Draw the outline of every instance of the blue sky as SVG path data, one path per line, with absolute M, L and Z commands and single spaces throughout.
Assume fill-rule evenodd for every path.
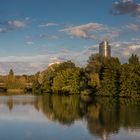
M 98 44 L 104 40 L 108 40 L 112 46 L 112 56 L 118 56 L 123 62 L 133 53 L 140 54 L 140 0 L 0 0 L 0 50 L 0 73 L 4 74 L 8 72 L 10 68 L 13 68 L 16 73 L 19 74 L 25 73 L 30 74 L 47 68 L 48 64 L 58 60 L 62 61 L 70 59 L 78 65 L 84 66 L 89 56 L 93 53 L 98 53 Z

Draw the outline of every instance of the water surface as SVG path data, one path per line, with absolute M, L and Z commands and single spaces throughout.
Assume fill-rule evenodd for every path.
M 0 140 L 103 140 L 140 140 L 140 100 L 124 99 L 99 98 L 94 99 L 77 97 L 78 96 L 53 96 L 49 95 L 43 96 L 21 95 L 23 96 L 0 96 Z

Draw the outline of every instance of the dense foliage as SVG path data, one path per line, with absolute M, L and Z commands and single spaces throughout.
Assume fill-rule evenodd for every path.
M 62 93 L 67 94 L 65 93 L 74 94 L 79 94 L 83 86 L 82 84 L 84 83 L 82 78 L 83 78 L 84 75 L 83 74 L 82 69 L 79 68 L 75 66 L 75 64 L 70 61 L 69 61 L 58 64 L 55 64 L 51 66 L 45 71 L 39 74 L 36 74 L 35 79 L 33 83 L 33 89 L 35 89 L 39 90 L 39 86 L 41 88 L 40 91 L 45 92 L 54 93 L 58 93 L 58 94 Z
M 10 70 L 8 75 L 4 76 L 0 76 L 0 84 L 5 83 L 6 90 L 7 89 L 25 89 L 29 90 L 31 88 L 33 92 L 33 93 L 40 94 L 45 93 L 68 94 L 72 94 L 91 95 L 119 97 L 140 97 L 140 64 L 138 56 L 133 54 L 132 55 L 128 60 L 128 63 L 122 64 L 120 62 L 118 58 L 110 57 L 112 58 L 104 57 L 99 56 L 101 55 L 95 54 L 97 55 L 92 55 L 90 56 L 86 67 L 84 68 L 77 67 L 74 63 L 70 61 L 62 62 L 58 64 L 56 64 L 50 65 L 47 69 L 42 72 L 38 72 L 37 74 L 29 76 L 30 75 L 25 75 L 19 76 L 15 75 L 13 70 L 12 69 Z
M 25 91 L 27 86 L 28 86 L 29 82 L 31 84 L 33 82 L 34 76 L 32 75 L 28 76 L 30 75 L 15 75 L 13 70 L 11 68 L 8 74 L 4 76 L 0 76 L 0 86 L 1 84 L 0 89 L 3 90 L 1 89 L 12 90 L 19 89 Z
M 34 92 L 36 91 L 61 94 L 86 94 L 105 96 L 110 96 L 117 97 L 121 96 L 124 97 L 128 96 L 135 97 L 140 97 L 140 65 L 138 56 L 131 54 L 133 55 L 129 58 L 128 63 L 124 64 L 121 64 L 118 58 L 111 57 L 111 58 L 102 57 L 97 54 L 98 55 L 91 55 L 85 68 L 82 68 L 76 67 L 74 63 L 70 61 L 59 63 L 61 64 L 55 64 L 48 67 L 48 69 L 40 73 L 36 74 L 34 79 L 33 86 Z

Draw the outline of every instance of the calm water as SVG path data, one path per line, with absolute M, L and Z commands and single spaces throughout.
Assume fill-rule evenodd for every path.
M 115 99 L 104 98 L 91 100 L 87 98 L 82 98 L 74 96 L 67 97 L 53 96 L 48 95 L 46 96 L 31 96 L 0 96 L 0 140 L 100 140 L 104 139 L 111 140 L 140 140 L 140 101 L 136 101 L 128 99 L 114 100 Z

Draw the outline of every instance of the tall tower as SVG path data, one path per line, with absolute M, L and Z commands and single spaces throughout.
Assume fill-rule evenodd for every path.
M 104 41 L 100 43 L 99 46 L 99 55 L 105 57 L 111 57 L 111 47 L 107 41 Z

